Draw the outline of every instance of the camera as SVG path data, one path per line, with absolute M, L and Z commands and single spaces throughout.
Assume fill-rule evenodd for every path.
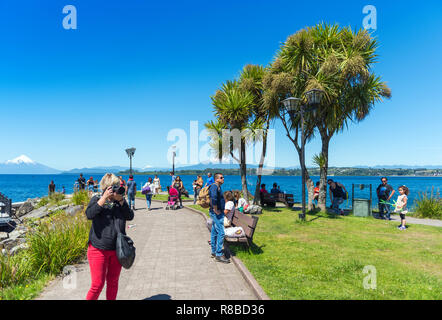
M 122 195 L 126 194 L 125 193 L 125 188 L 121 186 L 117 185 L 113 185 L 112 187 L 112 191 L 117 194 Z

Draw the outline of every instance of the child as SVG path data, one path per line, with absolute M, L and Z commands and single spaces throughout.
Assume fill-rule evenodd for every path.
M 227 224 L 230 225 L 230 223 L 233 218 L 233 217 L 235 210 L 235 206 L 233 201 L 234 199 L 233 193 L 231 191 L 227 191 L 224 193 L 225 205 L 225 211 L 224 209 L 225 218 L 228 219 L 229 223 L 228 221 Z M 225 221 L 225 225 L 226 227 L 226 223 Z
M 395 212 L 400 214 L 401 221 L 401 225 L 398 226 L 398 229 L 402 230 L 406 230 L 406 226 L 405 225 L 406 223 L 405 216 L 408 211 L 407 210 L 407 205 L 409 190 L 406 186 L 405 187 L 404 185 L 398 188 L 400 194 L 398 197 L 396 204 Z
M 315 187 L 314 189 L 313 204 L 315 207 L 314 201 L 316 200 L 318 205 L 319 200 L 320 184 L 320 182 L 317 182 Z

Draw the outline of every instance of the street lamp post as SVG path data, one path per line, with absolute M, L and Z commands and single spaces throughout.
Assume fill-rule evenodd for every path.
M 176 146 L 174 146 L 176 145 L 172 146 L 172 149 L 173 163 L 172 173 L 174 176 L 175 172 L 175 168 L 174 161 L 176 154 Z
M 301 164 L 302 184 L 302 213 L 298 215 L 301 220 L 305 220 L 306 212 L 306 205 L 305 196 L 306 192 L 305 187 L 306 182 L 305 169 L 305 145 L 304 114 L 306 111 L 309 112 L 315 111 L 319 105 L 322 97 L 322 91 L 317 89 L 313 89 L 305 93 L 309 109 L 305 110 L 305 106 L 300 98 L 289 97 L 282 102 L 284 106 L 293 120 L 294 116 L 299 113 L 301 118 L 301 155 L 300 160 Z
M 127 154 L 130 159 L 130 175 L 132 175 L 132 158 L 134 155 L 136 148 L 129 148 L 125 150 Z

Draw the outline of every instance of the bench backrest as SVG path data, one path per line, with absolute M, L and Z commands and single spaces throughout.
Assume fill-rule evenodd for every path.
M 279 197 L 278 199 L 278 194 L 266 193 L 268 194 L 262 194 L 263 199 L 269 201 L 269 200 L 272 201 L 278 201 Z
M 232 225 L 233 225 L 237 227 L 242 227 L 247 237 L 247 238 L 251 239 L 253 238 L 253 234 L 256 228 L 257 223 L 259 218 L 254 216 L 247 215 L 237 210 L 236 209 L 232 219 Z

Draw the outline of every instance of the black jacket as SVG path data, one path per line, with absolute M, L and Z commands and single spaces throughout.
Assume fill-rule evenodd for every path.
M 105 250 L 115 250 L 117 235 L 114 225 L 115 225 L 114 221 L 115 217 L 119 228 L 121 233 L 125 234 L 126 221 L 134 219 L 134 212 L 129 207 L 126 201 L 124 201 L 123 205 L 116 201 L 110 204 L 106 204 L 103 208 L 97 203 L 100 198 L 99 196 L 94 196 L 90 201 L 85 213 L 88 219 L 93 221 L 89 235 L 89 242 L 94 248 Z

